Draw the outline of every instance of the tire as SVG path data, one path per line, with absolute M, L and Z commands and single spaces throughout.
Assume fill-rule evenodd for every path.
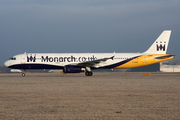
M 85 72 L 85 75 L 88 76 L 92 76 L 94 74 L 91 72 L 87 72 L 89 71 Z
M 24 73 L 22 73 L 22 77 L 25 77 L 26 74 Z
M 85 72 L 85 75 L 88 76 L 89 76 L 89 72 Z
M 92 76 L 94 74 L 91 72 L 89 72 L 89 76 Z

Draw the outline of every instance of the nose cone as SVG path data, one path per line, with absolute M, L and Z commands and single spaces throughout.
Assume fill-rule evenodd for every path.
M 7 67 L 9 67 L 10 63 L 9 64 L 9 60 L 7 61 L 3 64 Z

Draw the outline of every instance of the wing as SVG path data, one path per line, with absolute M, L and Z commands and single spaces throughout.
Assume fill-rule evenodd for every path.
M 91 61 L 84 62 L 80 63 L 77 63 L 76 66 L 87 67 L 94 67 L 98 64 L 102 62 L 104 62 L 110 59 L 112 59 L 113 61 L 114 56 L 112 56 L 112 57 L 100 59 L 95 60 Z

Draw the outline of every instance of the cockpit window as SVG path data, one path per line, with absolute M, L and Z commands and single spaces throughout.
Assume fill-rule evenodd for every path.
M 16 60 L 16 57 L 12 57 L 12 58 L 9 59 L 11 60 Z

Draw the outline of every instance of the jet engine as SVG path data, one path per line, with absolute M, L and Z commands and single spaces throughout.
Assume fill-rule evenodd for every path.
M 86 71 L 84 70 L 86 69 L 79 66 L 68 65 L 64 67 L 63 72 L 66 73 L 78 73 Z

